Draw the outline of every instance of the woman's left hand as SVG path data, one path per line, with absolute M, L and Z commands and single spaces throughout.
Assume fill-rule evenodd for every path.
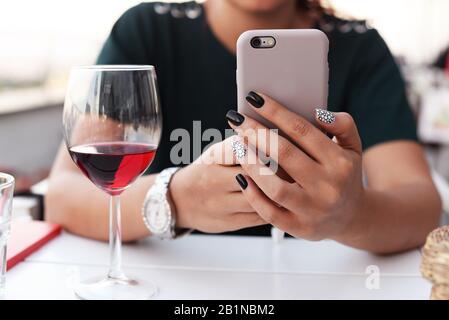
M 231 110 L 226 116 L 231 126 L 242 139 L 235 145 L 244 144 L 245 152 L 236 152 L 236 157 L 246 174 L 236 177 L 248 201 L 254 209 L 265 221 L 294 236 L 310 240 L 336 239 L 347 230 L 363 210 L 364 189 L 362 179 L 362 150 L 360 138 L 355 123 L 348 113 L 333 113 L 320 109 L 316 110 L 316 123 L 326 132 L 335 136 L 334 141 L 319 129 L 303 118 L 290 111 L 266 95 L 251 92 L 246 99 L 257 113 L 267 119 L 283 132 L 289 139 L 277 135 L 277 145 L 268 141 L 269 134 L 260 133 L 268 129 L 255 120 Z M 267 167 L 260 161 L 252 161 L 257 158 L 256 151 L 249 144 L 278 163 L 291 179 L 284 179 L 274 172 L 267 174 Z

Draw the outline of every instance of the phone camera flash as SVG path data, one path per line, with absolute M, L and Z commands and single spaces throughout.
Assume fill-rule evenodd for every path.
M 263 49 L 272 48 L 275 46 L 276 42 L 276 40 L 271 36 L 262 36 L 260 37 L 253 37 L 250 42 L 251 46 L 256 49 Z

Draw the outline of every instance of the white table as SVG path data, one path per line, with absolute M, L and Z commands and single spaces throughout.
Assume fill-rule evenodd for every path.
M 149 239 L 124 247 L 123 258 L 126 272 L 154 282 L 160 287 L 158 299 L 428 299 L 431 286 L 419 274 L 420 254 L 417 250 L 391 256 L 378 256 L 343 246 L 332 241 L 310 242 L 289 238 L 275 245 L 270 238 L 229 236 L 193 235 L 174 241 L 164 241 Z M 65 232 L 7 273 L 6 299 L 75 299 L 69 280 L 78 274 L 84 279 L 107 272 L 108 248 L 106 243 L 84 239 Z M 380 271 L 380 288 L 371 290 L 366 287 L 367 274 L 366 270 L 369 265 L 377 265 Z

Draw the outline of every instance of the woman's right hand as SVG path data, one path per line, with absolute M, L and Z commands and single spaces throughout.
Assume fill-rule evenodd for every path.
M 235 177 L 242 171 L 240 166 L 236 166 L 231 149 L 232 137 L 210 147 L 194 162 L 178 171 L 173 177 L 170 184 L 170 198 L 177 220 L 177 227 L 193 229 L 209 233 L 218 233 L 238 230 L 244 228 L 266 224 L 250 205 L 243 195 Z

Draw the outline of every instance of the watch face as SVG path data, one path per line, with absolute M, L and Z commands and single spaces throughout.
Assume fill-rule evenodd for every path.
M 153 199 L 148 202 L 149 207 L 147 212 L 149 212 L 148 216 L 148 220 L 150 229 L 153 233 L 160 234 L 165 233 L 169 229 L 171 217 L 167 201 L 164 199 Z

